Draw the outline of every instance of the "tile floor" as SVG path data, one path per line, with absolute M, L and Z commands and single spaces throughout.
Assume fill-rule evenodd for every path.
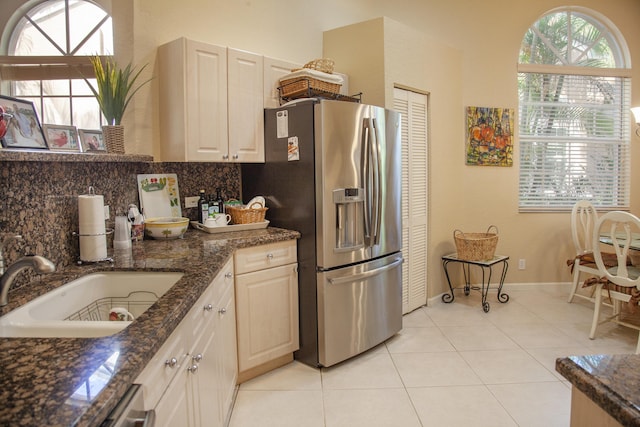
M 567 303 L 568 285 L 524 286 L 504 286 L 511 299 L 505 304 L 498 303 L 494 291 L 489 295 L 490 313 L 481 311 L 479 292 L 473 292 L 467 297 L 458 289 L 453 304 L 435 303 L 404 316 L 402 331 L 386 342 L 367 352 L 333 367 L 318 370 L 296 362 L 240 385 L 229 427 L 323 427 L 504 426 L 569 426 L 570 408 L 570 385 L 554 368 L 556 358 L 573 354 L 632 353 L 635 349 L 638 332 L 609 323 L 600 326 L 595 340 L 588 339 L 593 307 L 588 301 L 576 298 L 572 304 Z

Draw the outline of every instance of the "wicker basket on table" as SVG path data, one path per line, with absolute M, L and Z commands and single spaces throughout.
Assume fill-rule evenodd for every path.
M 458 259 L 470 261 L 484 261 L 493 259 L 498 241 L 498 230 L 496 226 L 492 225 L 488 228 L 486 233 L 464 233 L 460 230 L 454 230 L 454 239 L 456 247 Z M 489 232 L 493 228 L 495 229 L 495 233 Z
M 250 206 L 245 208 L 239 207 L 227 206 L 227 211 L 231 217 L 233 224 L 248 224 L 253 223 L 264 222 L 265 218 L 266 212 L 269 209 L 265 207 L 260 203 L 254 203 Z

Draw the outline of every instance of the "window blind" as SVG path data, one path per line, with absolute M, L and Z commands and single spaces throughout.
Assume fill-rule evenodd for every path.
M 630 187 L 630 135 L 628 106 L 630 102 L 630 79 L 624 77 L 531 73 L 519 73 L 520 110 L 519 115 L 520 156 L 519 196 L 520 211 L 553 210 L 569 210 L 577 200 L 586 199 L 601 208 L 624 209 L 629 207 Z

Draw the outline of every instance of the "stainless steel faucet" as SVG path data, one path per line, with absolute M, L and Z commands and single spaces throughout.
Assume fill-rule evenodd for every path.
M 6 269 L 5 273 L 0 278 L 0 307 L 4 306 L 8 304 L 8 292 L 14 280 L 18 273 L 27 268 L 32 268 L 39 274 L 54 272 L 56 268 L 54 263 L 41 256 L 35 255 L 33 256 L 26 256 L 19 259 Z
M 56 268 L 54 263 L 44 257 L 36 255 L 29 256 L 25 256 L 19 259 L 14 263 L 6 268 L 3 247 L 6 242 L 13 239 L 21 239 L 20 235 L 9 235 L 0 242 L 0 307 L 4 306 L 8 304 L 8 292 L 18 273 L 27 268 L 33 268 L 37 274 L 52 273 Z

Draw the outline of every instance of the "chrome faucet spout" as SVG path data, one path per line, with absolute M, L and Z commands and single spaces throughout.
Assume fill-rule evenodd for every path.
M 7 268 L 0 278 L 0 307 L 8 304 L 8 292 L 18 273 L 27 268 L 32 268 L 37 274 L 52 273 L 56 269 L 55 264 L 46 258 L 36 255 L 31 256 L 26 256 L 19 259 Z

